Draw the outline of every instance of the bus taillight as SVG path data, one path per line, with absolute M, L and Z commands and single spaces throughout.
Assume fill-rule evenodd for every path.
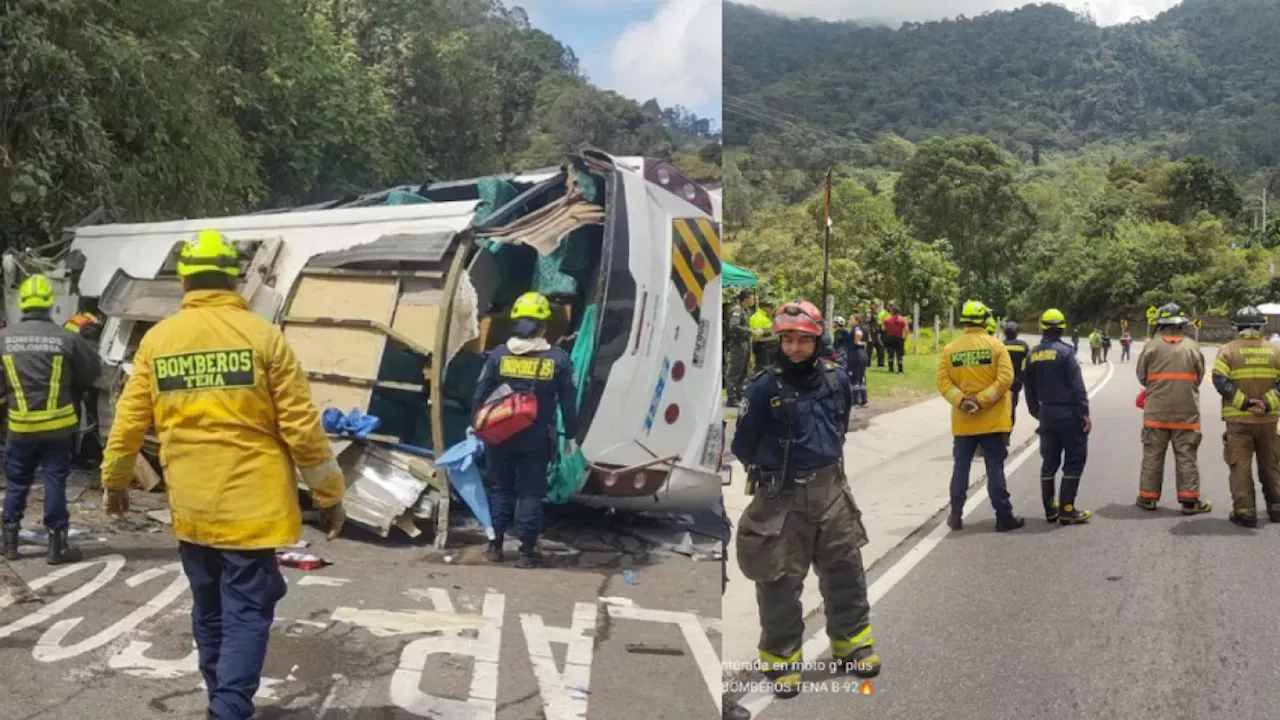
M 665 422 L 668 424 L 673 424 L 678 420 L 680 412 L 678 405 L 672 404 L 666 408 L 664 415 Z

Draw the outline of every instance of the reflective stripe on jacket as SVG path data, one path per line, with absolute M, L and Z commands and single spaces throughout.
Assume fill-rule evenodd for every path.
M 214 548 L 241 550 L 274 548 L 298 542 L 301 526 L 295 465 L 321 509 L 341 502 L 346 487 L 323 428 L 305 374 L 279 328 L 250 311 L 241 296 L 227 291 L 193 291 L 185 294 L 180 312 L 158 323 L 145 335 L 134 358 L 134 368 L 118 403 L 102 465 L 102 483 L 109 488 L 126 488 L 148 427 L 155 423 L 175 536 L 182 541 Z
M 1172 430 L 1201 430 L 1199 386 L 1204 376 L 1204 358 L 1197 343 L 1185 335 L 1169 334 L 1154 338 L 1146 344 L 1136 363 L 1138 381 L 1147 389 L 1144 412 L 1144 426 Z
M 1225 421 L 1252 424 L 1276 422 L 1280 414 L 1280 395 L 1275 388 L 1276 382 L 1280 377 L 1280 349 L 1262 340 L 1260 332 L 1255 330 L 1246 330 L 1241 336 L 1221 348 L 1213 366 L 1214 385 L 1222 396 L 1222 416 Z M 1251 399 L 1262 399 L 1268 408 L 1265 416 L 1256 416 L 1246 409 Z
M 84 340 L 54 323 L 47 312 L 26 314 L 20 322 L 0 331 L 0 355 L 4 369 L 4 385 L 8 406 L 8 428 L 10 435 L 18 439 L 42 440 L 73 436 L 77 432 L 79 420 L 75 400 L 81 390 L 92 386 L 101 372 L 101 366 L 96 354 Z
M 938 390 L 952 406 L 952 430 L 954 435 L 963 436 L 1010 432 L 1012 428 L 1010 391 L 1014 378 L 1012 362 L 1003 342 L 988 334 L 984 328 L 968 327 L 961 336 L 944 347 L 938 363 L 936 381 Z M 982 408 L 971 415 L 959 409 L 959 404 L 966 396 L 974 398 Z

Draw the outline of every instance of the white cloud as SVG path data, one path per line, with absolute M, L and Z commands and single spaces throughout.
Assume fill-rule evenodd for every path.
M 610 61 L 610 76 L 606 85 L 624 95 L 639 99 L 656 98 L 665 106 L 679 104 L 688 107 L 718 103 L 721 96 L 722 17 L 720 0 L 662 0 L 651 20 L 629 24 L 614 44 Z
M 975 17 L 989 11 L 1015 9 L 1029 4 L 1029 0 L 743 0 L 748 4 L 781 12 L 791 16 L 806 16 L 832 20 L 874 20 L 895 24 L 907 21 L 919 22 L 954 17 L 962 14 L 968 17 Z M 1066 0 L 1056 3 L 1075 10 L 1088 8 L 1100 24 L 1107 25 L 1126 22 L 1135 17 L 1149 19 L 1177 4 L 1178 0 Z

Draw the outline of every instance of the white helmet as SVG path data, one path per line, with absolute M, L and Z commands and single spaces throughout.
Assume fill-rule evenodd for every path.
M 841 316 L 836 316 L 834 319 L 835 327 L 844 327 L 846 324 L 846 319 Z

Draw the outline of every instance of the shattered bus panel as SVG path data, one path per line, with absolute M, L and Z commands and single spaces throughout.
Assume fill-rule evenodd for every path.
M 509 308 L 517 295 L 535 288 L 554 302 L 547 338 L 573 355 L 582 387 L 580 446 L 587 461 L 586 471 L 567 470 L 564 498 L 608 507 L 685 511 L 709 507 L 719 497 L 723 426 L 720 404 L 720 255 L 718 199 L 662 161 L 585 152 L 557 170 L 401 188 L 298 209 L 202 220 L 76 227 L 70 255 L 84 258 L 75 269 L 47 263 L 38 270 L 59 278 L 59 302 L 70 316 L 81 302 L 107 316 L 101 348 L 114 396 L 123 387 L 133 353 L 147 328 L 177 310 L 181 289 L 172 262 L 181 243 L 203 227 L 216 227 L 242 249 L 243 292 L 253 311 L 280 325 L 308 375 L 316 404 L 328 421 L 354 423 L 376 416 L 379 425 L 359 439 L 333 434 L 336 453 L 348 476 L 347 512 L 354 521 L 386 537 L 393 526 L 413 535 L 419 520 L 434 524 L 436 545 L 447 541 L 450 494 L 447 478 L 433 464 L 434 456 L 464 438 L 471 416 L 471 396 L 485 353 L 509 339 Z M 10 294 L 35 260 L 5 257 L 6 294 Z

